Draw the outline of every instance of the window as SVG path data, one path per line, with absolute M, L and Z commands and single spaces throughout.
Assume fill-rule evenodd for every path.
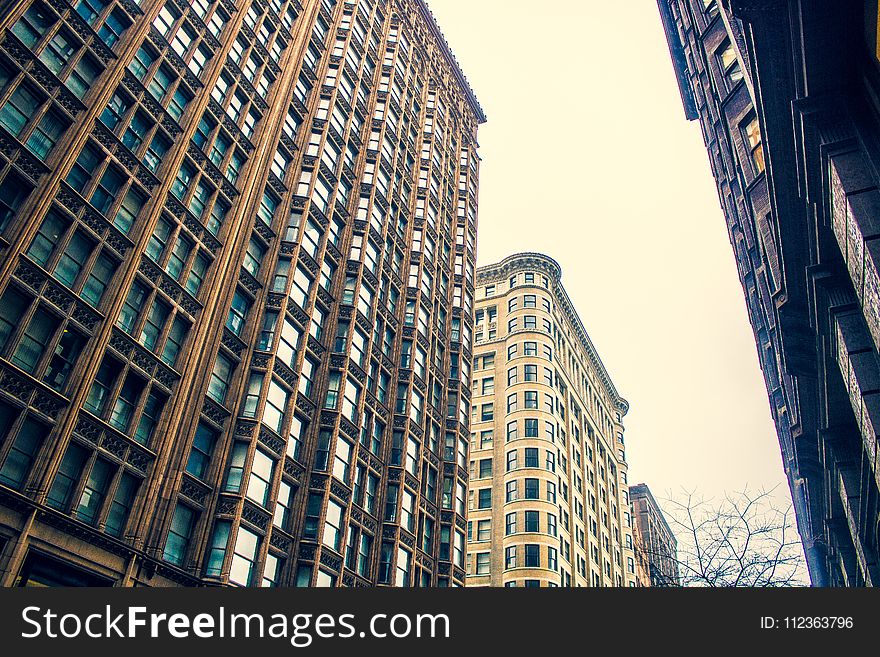
M 344 513 L 343 508 L 338 503 L 331 499 L 328 502 L 322 541 L 324 545 L 338 552 L 342 551 L 341 550 L 343 536 L 342 521 Z
M 405 467 L 407 471 L 414 476 L 418 476 L 419 450 L 419 444 L 413 437 L 408 437 L 407 442 Z
M 342 410 L 343 415 L 348 418 L 354 423 L 358 423 L 358 408 L 361 392 L 361 387 L 349 376 L 346 381 L 345 394 L 344 394 Z M 416 399 L 417 393 L 414 393 L 413 404 L 416 404 Z
M 475 575 L 487 575 L 490 571 L 490 553 L 488 552 L 476 553 Z
M 257 535 L 243 527 L 239 527 L 233 550 L 233 554 L 229 578 L 231 583 L 243 586 L 249 586 L 252 582 L 255 562 L 256 562 L 260 539 Z
M 517 481 L 510 481 L 506 483 L 506 491 L 505 501 L 508 503 L 518 500 Z
M 119 207 L 113 220 L 114 225 L 123 233 L 128 234 L 140 210 L 146 204 L 146 197 L 142 194 L 132 187 L 128 191 Z
M 401 526 L 411 532 L 415 533 L 415 495 L 405 488 L 402 495 L 401 512 L 400 522 Z
M 109 462 L 99 458 L 95 461 L 85 482 L 75 513 L 78 518 L 89 524 L 95 524 L 104 503 L 110 481 L 114 472 L 114 468 Z
M 743 79 L 743 73 L 741 68 L 735 51 L 730 41 L 727 38 L 716 51 L 720 67 L 728 86 L 732 86 Z
M 245 295 L 241 289 L 236 289 L 231 304 L 227 318 L 226 326 L 235 336 L 240 336 L 246 320 L 251 304 L 250 299 Z
M 538 419 L 525 419 L 525 437 L 538 437 Z
M 61 241 L 67 230 L 68 224 L 59 214 L 50 211 L 41 224 L 28 249 L 27 254 L 30 258 L 42 266 L 47 266 L 54 250 Z
M 185 505 L 178 503 L 173 515 L 163 554 L 163 560 L 178 566 L 183 566 L 195 522 L 195 512 Z
M 765 163 L 761 133 L 757 117 L 752 111 L 742 125 L 742 130 L 751 155 L 753 164 L 757 173 L 762 173 L 765 169 Z
M 205 572 L 206 576 L 219 577 L 222 573 L 230 533 L 231 523 L 227 521 L 218 521 L 215 525 L 210 542 L 210 546 L 206 560 Z
M 518 468 L 517 450 L 511 450 L 507 452 L 506 461 L 506 466 L 507 472 L 512 471 Z
M 81 291 L 80 296 L 94 307 L 98 307 L 102 298 L 119 263 L 113 258 L 102 252 L 98 257 L 89 273 Z
M 511 569 L 517 567 L 517 546 L 510 546 L 505 549 L 505 569 Z
M 538 454 L 539 450 L 536 448 L 525 448 L 525 468 L 539 468 L 539 458 Z
M 11 222 L 12 219 L 32 190 L 32 187 L 13 171 L 9 171 L 0 184 L 0 234 L 4 231 Z
M 278 527 L 284 530 L 289 530 L 291 514 L 291 508 L 294 489 L 289 484 L 282 480 L 280 483 L 273 518 L 273 524 Z
M 310 493 L 307 500 L 305 521 L 303 527 L 303 536 L 308 539 L 316 539 L 319 527 L 319 522 L 323 501 L 323 496 L 318 493 Z
M 24 14 L 12 27 L 12 32 L 18 36 L 27 47 L 33 48 L 38 42 L 48 31 L 55 22 L 54 16 L 38 3 L 34 3 L 28 8 Z
M 539 532 L 539 511 L 525 511 L 524 516 L 524 532 Z
M 105 520 L 105 532 L 114 536 L 120 537 L 123 535 L 140 481 L 129 473 L 123 473 L 119 481 Z
M 144 382 L 138 377 L 131 373 L 129 373 L 112 408 L 109 420 L 110 424 L 122 432 L 126 432 L 135 406 L 144 386 Z
M 540 545 L 528 544 L 524 546 L 525 552 L 524 566 L 528 568 L 535 568 L 540 567 Z
M 153 301 L 152 305 L 142 328 L 140 336 L 138 340 L 143 346 L 152 351 L 156 347 L 163 328 L 167 322 L 171 309 L 169 305 L 156 296 Z
M 255 452 L 247 487 L 246 493 L 246 497 L 261 506 L 267 505 L 275 463 L 273 459 L 258 449 Z
M 293 284 L 290 291 L 289 296 L 291 300 L 302 308 L 307 308 L 312 279 L 308 275 L 301 267 L 297 267 L 293 279 Z
M 213 400 L 222 405 L 224 403 L 231 379 L 234 367 L 232 361 L 222 353 L 218 353 L 214 365 L 211 375 L 208 387 L 207 394 Z
M 540 499 L 539 486 L 539 480 L 535 478 L 526 478 L 524 488 L 524 499 L 528 499 L 535 500 Z
M 315 452 L 315 470 L 322 471 L 327 471 L 329 468 L 330 444 L 332 437 L 332 432 L 329 430 L 322 429 L 319 434 Z
M 372 545 L 372 537 L 362 532 L 361 533 L 357 551 L 357 573 L 363 577 L 367 575 Z
M 8 451 L 0 469 L 0 482 L 14 489 L 20 489 L 27 479 L 43 440 L 48 433 L 48 428 L 31 418 L 27 418 L 21 426 Z M 4 434 L 13 423 L 15 411 L 4 404 L 0 404 L 0 424 L 4 427 L 0 436 L 5 438 Z
M 253 238 L 249 242 L 248 247 L 243 260 L 243 268 L 254 277 L 258 276 L 259 271 L 262 260 L 265 254 L 266 250 L 262 245 Z M 284 286 L 279 290 L 277 286 L 273 286 L 273 291 L 284 291 L 284 287 L 286 287 L 286 270 L 284 270 Z M 289 261 L 283 260 L 279 260 L 279 266 L 284 261 L 289 267 Z
M 313 390 L 313 379 L 317 366 L 317 362 L 307 356 L 304 359 L 298 388 L 301 393 L 307 397 L 310 397 Z
M 263 424 L 277 433 L 280 433 L 284 418 L 284 412 L 288 399 L 289 395 L 288 391 L 284 388 L 273 378 L 269 386 L 266 403 L 261 420 Z
M 339 436 L 337 439 L 334 460 L 333 475 L 342 482 L 347 483 L 350 475 L 351 460 L 353 451 L 353 446 L 350 442 Z
M 112 359 L 105 357 L 91 386 L 86 399 L 83 405 L 86 409 L 99 416 L 103 413 L 109 394 L 120 368 Z
M 204 477 L 210 464 L 213 451 L 218 436 L 217 432 L 200 422 L 197 427 L 186 466 L 186 471 L 196 477 L 200 479 Z
M 42 307 L 38 308 L 28 323 L 11 358 L 12 362 L 26 372 L 35 373 L 38 365 L 47 351 L 50 343 L 61 321 Z
M 69 124 L 58 111 L 51 107 L 42 116 L 38 121 L 36 120 L 45 101 L 22 84 L 18 86 L 8 99 L 0 108 L 0 124 L 14 136 L 20 139 L 33 154 L 42 159 L 47 156 Z

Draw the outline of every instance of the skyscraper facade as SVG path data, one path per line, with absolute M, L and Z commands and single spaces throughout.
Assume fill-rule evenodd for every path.
M 443 504 L 443 490 L 465 487 L 467 473 L 456 451 L 467 444 L 478 180 L 477 128 L 486 118 L 423 0 L 6 0 L 0 20 L 0 585 L 144 585 L 451 586 L 464 584 L 465 518 L 463 508 Z
M 877 432 L 880 425 L 880 275 L 878 176 L 880 126 L 880 50 L 878 46 L 878 4 L 871 0 L 657 0 L 688 119 L 700 120 L 746 299 L 810 574 L 815 585 L 856 586 L 880 582 L 880 479 L 877 460 Z
M 680 586 L 679 566 L 676 537 L 668 524 L 661 509 L 647 485 L 642 483 L 630 486 L 629 491 L 632 506 L 634 533 L 637 561 L 645 563 L 650 586 L 659 587 Z
M 561 282 L 561 269 L 553 259 L 538 253 L 521 253 L 478 269 L 471 416 L 470 483 L 468 494 L 468 586 L 635 586 L 636 578 L 622 419 L 629 405 L 618 393 Z M 458 491 L 456 505 L 464 509 L 463 491 Z

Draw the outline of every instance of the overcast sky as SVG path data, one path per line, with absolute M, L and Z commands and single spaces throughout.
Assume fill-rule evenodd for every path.
M 687 487 L 715 497 L 744 488 L 775 487 L 783 504 L 790 500 L 745 302 L 698 123 L 685 119 L 655 0 L 428 0 L 432 10 L 489 118 L 478 134 L 481 154 L 478 265 L 493 263 L 516 251 L 541 251 L 561 263 L 564 284 L 618 390 L 631 404 L 625 422 L 631 483 L 645 481 L 659 498 Z

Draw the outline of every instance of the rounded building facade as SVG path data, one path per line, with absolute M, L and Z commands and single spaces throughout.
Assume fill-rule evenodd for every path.
M 561 268 L 554 260 L 541 254 L 523 253 L 478 270 L 471 426 L 468 586 L 566 586 L 627 585 L 635 576 L 626 569 L 632 556 L 622 419 L 629 405 L 618 395 L 569 301 L 561 282 Z

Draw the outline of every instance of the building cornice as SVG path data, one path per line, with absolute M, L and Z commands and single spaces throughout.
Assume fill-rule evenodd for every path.
M 629 403 L 618 392 L 615 386 L 561 281 L 561 266 L 553 258 L 537 252 L 523 252 L 506 257 L 498 263 L 488 265 L 478 268 L 476 274 L 476 284 L 478 285 L 495 280 L 506 280 L 509 275 L 521 271 L 539 271 L 548 274 L 553 283 L 553 294 L 576 333 L 585 352 L 604 385 L 617 411 L 624 415 L 629 411 Z
M 656 517 L 661 521 L 672 542 L 673 546 L 677 546 L 677 540 L 674 533 L 670 527 L 660 506 L 657 502 L 647 484 L 642 483 L 629 486 L 630 501 L 635 497 L 641 497 L 645 499 L 655 512 Z
M 415 5 L 441 49 L 443 55 L 449 64 L 451 69 L 479 123 L 484 123 L 488 120 L 474 92 L 462 70 L 451 48 L 445 38 L 433 14 L 425 0 L 415 0 Z

